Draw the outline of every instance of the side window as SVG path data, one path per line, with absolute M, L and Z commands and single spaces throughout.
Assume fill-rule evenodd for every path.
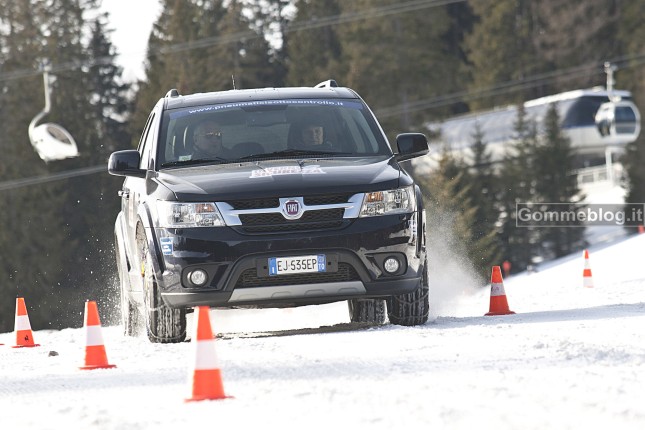
M 141 153 L 144 142 L 151 124 L 154 117 L 154 112 L 152 112 L 149 116 L 145 124 L 144 129 L 140 138 L 137 148 L 137 150 Z
M 149 162 L 153 145 L 153 138 L 154 134 L 153 129 L 153 124 L 155 124 L 155 116 L 154 111 L 150 116 L 146 125 L 140 144 L 139 152 L 141 153 L 141 159 L 139 167 L 142 169 L 147 169 L 149 166 Z

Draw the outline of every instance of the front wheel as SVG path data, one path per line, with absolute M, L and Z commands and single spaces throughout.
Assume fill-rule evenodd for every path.
M 122 284 L 121 289 L 121 318 L 124 334 L 127 336 L 131 336 L 135 337 L 139 335 L 141 330 L 140 315 L 139 311 L 135 305 L 129 300 L 127 293 Z
M 119 251 L 118 242 L 115 242 L 117 270 L 120 287 L 120 297 L 121 319 L 124 335 L 129 336 L 138 336 L 140 332 L 140 314 L 137 308 L 130 300 L 128 296 L 128 275 L 123 265 Z
M 386 301 L 389 321 L 393 324 L 407 326 L 411 326 L 424 324 L 428 321 L 429 315 L 429 288 L 427 268 L 427 259 L 422 268 L 422 281 L 420 286 L 413 292 L 396 296 L 389 297 Z
M 156 343 L 174 343 L 183 342 L 186 337 L 186 309 L 175 309 L 170 307 L 165 304 L 159 292 L 155 279 L 151 256 L 146 242 L 143 240 L 140 247 L 143 258 L 141 262 L 143 280 L 144 310 L 144 320 L 148 337 L 151 342 Z
M 350 299 L 348 302 L 348 308 L 351 322 L 358 323 L 383 324 L 385 321 L 386 312 L 385 307 L 385 301 L 381 299 Z

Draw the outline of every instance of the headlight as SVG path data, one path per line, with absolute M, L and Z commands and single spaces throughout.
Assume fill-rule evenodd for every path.
M 158 201 L 157 206 L 159 213 L 159 226 L 163 228 L 177 228 L 202 227 L 225 226 L 222 216 L 214 203 L 188 203 L 178 202 Z
M 409 186 L 400 189 L 366 193 L 362 205 L 360 213 L 360 217 L 364 217 L 395 214 L 400 213 L 412 213 L 415 209 L 415 196 L 413 186 Z

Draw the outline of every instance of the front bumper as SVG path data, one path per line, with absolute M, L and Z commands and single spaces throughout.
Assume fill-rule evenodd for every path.
M 260 307 L 291 306 L 305 304 L 325 303 L 353 298 L 384 297 L 412 292 L 420 285 L 422 264 L 425 257 L 417 226 L 421 224 L 416 213 L 356 219 L 342 229 L 320 231 L 254 234 L 244 234 L 232 227 L 176 229 L 154 229 L 158 243 L 153 244 L 158 251 L 158 264 L 157 280 L 162 296 L 168 305 L 174 307 L 188 307 L 202 305 L 217 307 L 255 306 Z M 326 273 L 296 274 L 268 276 L 268 258 L 313 255 L 325 254 L 327 261 Z M 199 267 L 208 273 L 208 280 L 204 287 L 197 287 L 190 282 L 188 274 Z M 394 255 L 400 262 L 400 269 L 389 275 L 383 268 L 384 259 Z

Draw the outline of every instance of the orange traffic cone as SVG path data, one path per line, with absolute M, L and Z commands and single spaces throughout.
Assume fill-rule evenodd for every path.
M 101 326 L 96 301 L 86 301 L 85 306 L 85 313 L 84 326 L 86 343 L 85 354 L 85 365 L 79 368 L 83 370 L 89 370 L 103 368 L 113 368 L 117 366 L 108 364 L 106 352 L 103 339 Z
M 645 226 L 641 225 L 639 225 L 638 228 L 638 233 L 640 234 L 645 233 Z
M 493 266 L 491 278 L 491 292 L 489 312 L 485 314 L 486 316 L 514 314 L 516 312 L 510 311 L 505 292 L 503 282 L 500 266 Z
M 15 329 L 16 341 L 16 345 L 12 346 L 13 348 L 30 347 L 41 346 L 34 343 L 33 334 L 31 328 L 29 319 L 24 300 L 24 298 L 17 298 L 16 301 Z
M 589 255 L 588 250 L 585 249 L 583 254 L 584 258 L 583 281 L 583 287 L 589 288 L 593 288 L 592 274 L 589 261 Z
M 215 341 L 211 327 L 209 312 L 209 307 L 205 306 L 199 306 L 195 308 L 195 334 L 192 341 L 194 345 L 195 363 L 191 386 L 192 390 L 192 396 L 184 401 L 217 400 L 227 398 L 225 394 L 221 377 L 221 373 L 217 363 L 217 358 L 215 348 Z

